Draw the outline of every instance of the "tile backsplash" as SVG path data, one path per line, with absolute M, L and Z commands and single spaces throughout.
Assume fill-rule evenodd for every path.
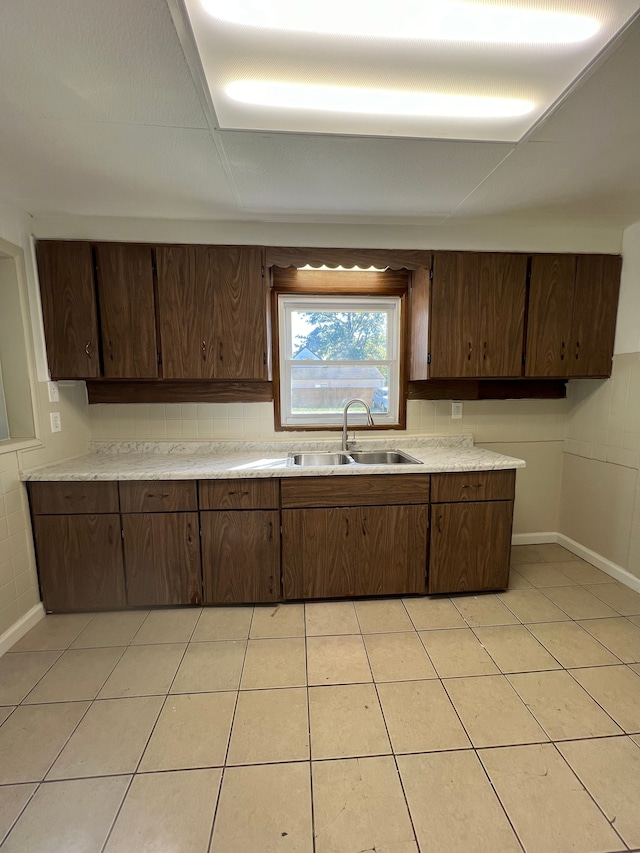
M 233 403 L 229 404 L 100 404 L 89 406 L 92 440 L 166 439 L 199 440 L 250 440 L 263 439 L 288 441 L 295 435 L 309 438 L 310 433 L 275 432 L 274 427 L 273 403 Z M 407 409 L 407 431 L 389 431 L 389 435 L 471 433 L 477 443 L 563 441 L 568 407 L 568 400 L 515 400 L 499 401 L 464 401 L 462 419 L 451 419 L 451 403 L 447 401 L 409 401 Z M 313 437 L 335 437 L 335 432 L 316 432 Z

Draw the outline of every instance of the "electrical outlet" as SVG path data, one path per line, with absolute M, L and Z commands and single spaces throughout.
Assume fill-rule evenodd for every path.
M 58 386 L 57 382 L 48 382 L 48 397 L 50 402 L 59 402 L 59 393 Z
M 452 404 L 451 419 L 462 419 L 463 415 L 463 403 L 454 401 Z
M 50 414 L 51 432 L 53 433 L 62 431 L 61 416 L 59 412 L 51 412 Z

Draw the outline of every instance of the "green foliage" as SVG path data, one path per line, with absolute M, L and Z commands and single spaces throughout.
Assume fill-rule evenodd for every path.
M 302 313 L 302 317 L 315 328 L 306 336 L 298 336 L 295 343 L 298 348 L 307 347 L 324 360 L 385 360 L 387 355 L 387 315 L 381 312 L 327 312 L 316 311 Z

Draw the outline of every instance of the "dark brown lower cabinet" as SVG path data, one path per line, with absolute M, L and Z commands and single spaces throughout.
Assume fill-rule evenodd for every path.
M 431 504 L 431 529 L 428 592 L 432 594 L 504 589 L 508 586 L 513 506 L 511 501 L 470 501 L 461 503 Z
M 37 555 L 39 575 L 45 610 L 53 612 L 64 612 L 120 608 L 126 605 L 124 573 L 120 527 L 120 518 L 119 514 L 85 515 L 80 514 L 66 515 L 36 515 L 32 521 Z
M 194 605 L 202 603 L 202 587 L 200 563 L 199 528 L 197 512 L 157 512 L 149 513 L 122 514 L 122 522 L 128 606 L 177 605 Z
M 411 505 L 297 509 L 283 510 L 283 582 L 285 599 L 321 598 L 425 592 L 428 508 L 420 505 Z
M 239 511 L 221 511 L 201 512 L 201 541 L 205 604 L 234 603 L 253 603 L 277 601 L 281 599 L 280 576 L 280 513 L 276 510 L 257 510 Z

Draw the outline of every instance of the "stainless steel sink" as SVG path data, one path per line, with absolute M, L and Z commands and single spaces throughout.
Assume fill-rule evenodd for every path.
M 422 464 L 423 463 L 400 450 L 382 450 L 378 451 L 321 452 L 290 453 L 288 457 L 290 465 L 304 467 L 315 467 L 345 465 L 353 464 L 370 465 Z
M 354 461 L 359 464 L 381 465 L 394 464 L 422 464 L 420 461 L 401 451 L 395 450 L 381 450 L 379 451 L 351 451 L 350 454 Z
M 297 453 L 289 454 L 289 458 L 292 459 L 292 464 L 303 467 L 315 467 L 351 464 L 352 460 L 348 454 L 339 452 L 320 452 L 316 453 Z

